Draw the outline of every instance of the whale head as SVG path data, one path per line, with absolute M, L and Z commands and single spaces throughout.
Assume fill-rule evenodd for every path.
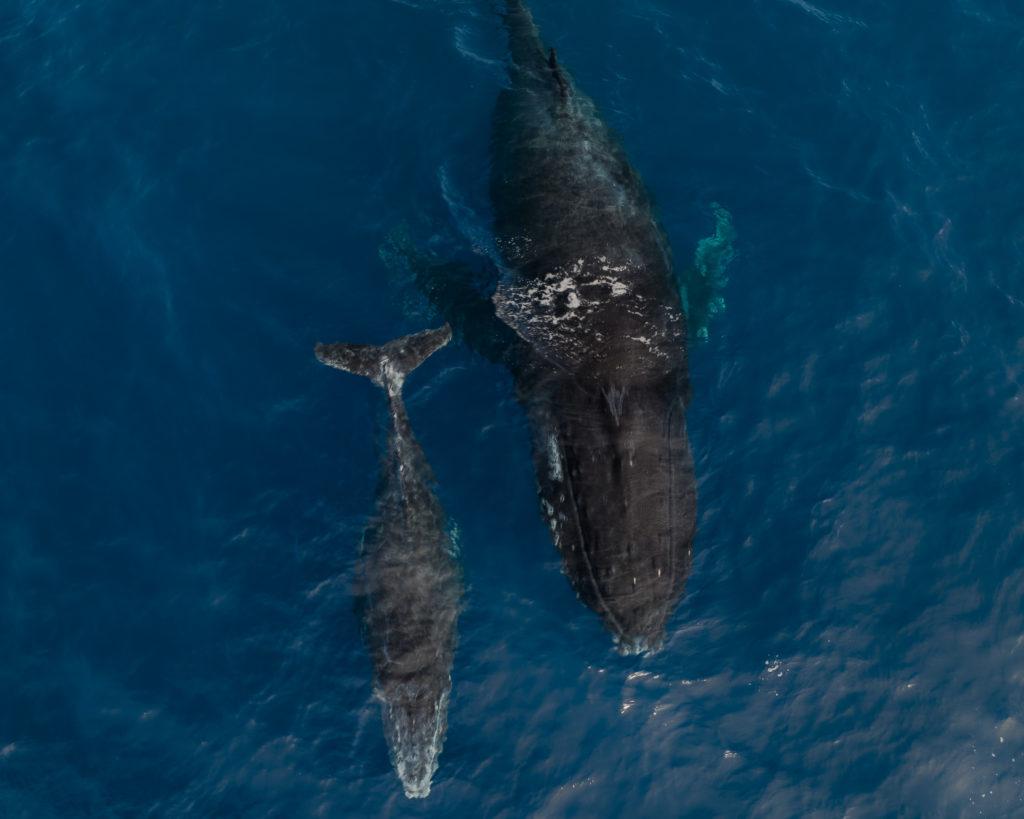
M 445 734 L 450 683 L 440 692 L 425 690 L 416 685 L 398 687 L 387 692 L 379 691 L 378 695 L 383 705 L 382 713 L 385 733 L 394 767 L 402 783 L 407 798 L 425 798 L 430 794 L 433 776 L 438 767 L 438 758 L 441 751 Z

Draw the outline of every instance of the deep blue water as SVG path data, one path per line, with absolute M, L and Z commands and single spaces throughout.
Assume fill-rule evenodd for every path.
M 491 108 L 503 82 L 504 36 L 491 4 L 474 0 L 340 3 L 0 0 L 0 815 L 5 817 L 238 816 L 1001 816 L 1024 813 L 1024 487 L 1024 10 L 1014 0 L 691 0 L 533 0 L 541 31 L 614 127 L 652 191 L 679 260 L 713 229 L 712 202 L 729 208 L 738 234 L 723 311 L 690 354 L 695 393 L 688 417 L 700 486 L 694 569 L 664 650 L 651 658 L 620 658 L 594 615 L 575 599 L 538 511 L 525 421 L 506 372 L 456 344 L 439 354 L 409 381 L 409 410 L 460 538 L 467 588 L 446 745 L 429 800 L 407 801 L 389 763 L 352 596 L 353 562 L 374 495 L 383 401 L 371 385 L 321 368 L 311 354 L 315 340 L 381 341 L 429 321 L 386 245 L 397 229 L 437 249 L 468 252 L 489 242 L 488 151 Z

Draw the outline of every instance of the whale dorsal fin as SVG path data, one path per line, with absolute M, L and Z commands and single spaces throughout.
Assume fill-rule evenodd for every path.
M 558 62 L 556 50 L 552 47 L 549 52 L 548 65 L 563 100 L 567 99 L 569 94 L 569 84 Z

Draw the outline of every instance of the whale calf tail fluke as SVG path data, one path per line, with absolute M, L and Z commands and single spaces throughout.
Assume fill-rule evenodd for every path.
M 321 363 L 348 372 L 366 377 L 392 395 L 399 394 L 406 377 L 432 354 L 447 344 L 452 334 L 450 326 L 446 324 L 442 327 L 401 337 L 380 346 L 340 343 L 315 345 L 315 355 Z

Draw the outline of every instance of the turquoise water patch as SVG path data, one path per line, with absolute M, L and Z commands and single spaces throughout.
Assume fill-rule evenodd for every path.
M 715 220 L 715 233 L 700 240 L 695 251 L 693 264 L 681 275 L 679 285 L 692 336 L 706 341 L 709 337 L 709 329 L 712 319 L 725 311 L 724 289 L 728 282 L 727 269 L 736 256 L 735 243 L 737 235 L 731 213 L 718 203 L 712 203 L 711 207 Z

